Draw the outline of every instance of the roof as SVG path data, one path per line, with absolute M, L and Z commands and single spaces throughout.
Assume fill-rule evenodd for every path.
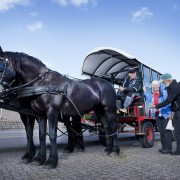
M 124 79 L 124 78 L 128 73 L 128 69 L 131 67 L 136 67 L 139 65 L 139 61 L 134 57 L 118 49 L 109 47 L 98 47 L 91 51 L 86 57 L 83 63 L 82 72 L 82 74 L 86 74 L 86 75 L 102 77 L 109 80 L 111 79 L 111 74 L 114 73 L 114 80 L 117 81 Z

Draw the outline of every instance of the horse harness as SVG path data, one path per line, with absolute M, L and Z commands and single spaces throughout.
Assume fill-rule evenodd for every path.
M 45 81 L 47 82 L 48 80 L 47 75 L 48 77 L 49 69 L 46 69 L 46 71 L 40 74 L 35 78 L 31 81 L 25 84 L 12 88 L 11 86 L 15 80 L 8 84 L 7 83 L 3 81 L 5 76 L 6 72 L 9 62 L 9 60 L 4 58 L 0 57 L 0 72 L 1 72 L 0 83 L 0 97 L 4 98 L 13 95 L 14 99 L 16 99 L 33 96 L 45 94 L 62 95 L 64 95 L 69 101 L 73 106 L 78 114 L 81 118 L 83 117 L 72 100 L 71 99 L 69 95 L 67 93 L 68 86 L 67 82 L 61 91 L 57 86 L 49 85 L 48 84 L 44 86 L 30 86 L 32 85 L 44 76 L 46 75 Z M 62 114 L 66 113 L 66 104 L 65 107 L 64 112 L 61 112 L 61 117 L 63 116 Z M 2 63 L 1 61 L 5 59 L 5 63 Z M 5 88 L 6 87 L 8 88 Z

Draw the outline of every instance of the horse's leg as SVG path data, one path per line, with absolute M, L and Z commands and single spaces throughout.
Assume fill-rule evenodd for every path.
M 36 152 L 36 151 L 33 140 L 33 131 L 34 127 L 35 117 L 33 116 L 22 114 L 20 114 L 21 119 L 25 127 L 27 140 L 27 145 L 26 152 L 22 157 L 22 163 L 27 164 L 31 162 Z
M 102 110 L 98 109 L 100 110 L 95 110 L 95 113 L 99 121 L 100 121 L 105 133 L 106 139 L 106 145 L 105 152 L 108 156 L 110 154 L 111 150 L 112 142 L 111 137 L 107 136 L 110 134 L 108 125 L 107 121 L 106 117 L 107 118 Z
M 106 154 L 111 156 L 117 154 L 120 152 L 119 145 L 117 137 L 116 120 L 115 112 L 114 114 L 107 111 L 98 109 L 98 111 L 96 110 L 95 112 L 103 127 L 106 137 L 106 145 L 105 152 Z
M 58 163 L 58 159 L 57 144 L 57 131 L 58 119 L 58 115 L 59 111 L 52 108 L 49 108 L 49 109 L 47 113 L 48 120 L 49 126 L 49 131 L 50 147 L 50 154 L 48 159 L 45 164 L 44 168 L 49 169 L 56 168 Z
M 115 156 L 119 154 L 120 153 L 119 140 L 118 142 L 117 131 L 117 126 L 116 119 L 116 115 L 115 113 L 107 112 L 106 111 L 106 115 L 108 122 L 110 130 L 110 134 L 108 135 L 111 135 L 111 146 L 110 150 L 111 150 L 109 155 L 111 156 Z
M 74 141 L 73 137 L 74 135 L 72 129 L 71 130 L 72 126 L 69 118 L 69 116 L 66 116 L 63 118 L 64 122 L 64 123 L 66 127 L 68 134 L 68 143 L 64 150 L 64 152 L 69 153 L 73 152 L 74 150 Z
M 77 146 L 78 151 L 82 151 L 82 153 L 85 149 L 85 146 L 83 136 L 81 122 L 81 118 L 78 116 L 74 116 L 72 120 L 73 120 L 73 128 L 75 132 L 74 133 L 74 141 L 76 148 Z
M 46 159 L 46 130 L 47 122 L 47 118 L 42 117 L 40 116 L 36 116 L 37 122 L 38 120 L 39 128 L 39 137 L 40 145 L 40 149 L 37 155 L 34 157 L 33 162 L 32 164 L 37 165 L 41 165 L 45 163 Z

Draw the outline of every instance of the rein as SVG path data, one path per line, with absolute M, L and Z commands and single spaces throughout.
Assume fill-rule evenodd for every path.
M 86 126 L 86 129 L 82 132 L 82 135 L 80 134 L 70 126 L 67 124 L 65 125 L 68 126 L 71 130 L 72 131 L 75 133 L 75 136 L 85 137 L 89 137 L 93 135 L 94 134 L 96 134 L 97 136 L 98 130 L 96 130 L 96 132 L 89 135 L 85 135 L 87 136 L 83 135 L 83 133 L 88 130 L 89 130 L 89 128 L 87 124 L 83 124 Z M 99 133 L 99 137 L 111 137 L 119 133 L 117 132 L 115 132 L 115 133 L 107 135 L 100 135 Z M 63 134 L 59 136 L 65 135 L 69 137 L 75 137 L 73 136 L 68 136 L 70 135 L 66 134 L 67 130 L 66 132 L 61 131 L 58 127 L 57 129 Z
M 65 90 L 67 87 L 64 88 L 64 91 L 60 90 L 55 86 L 47 85 L 48 86 L 44 86 L 28 87 L 33 84 L 40 79 L 47 73 L 49 72 L 48 68 L 44 73 L 41 74 L 31 81 L 25 84 L 18 86 L 17 86 L 13 88 L 6 89 L 5 92 L 7 93 L 6 96 L 15 92 L 20 91 L 18 92 L 18 96 L 17 98 L 27 97 L 29 96 L 45 94 L 47 93 L 56 95 L 59 94 L 64 95 L 69 101 L 73 106 L 76 111 L 81 118 L 83 118 L 83 117 L 72 100 L 71 101 L 70 95 L 69 97 L 66 91 L 65 93 Z
M 81 118 L 83 118 L 83 117 L 72 100 L 71 99 L 69 95 L 68 97 L 67 90 L 67 83 L 65 86 L 63 91 L 59 90 L 56 86 L 49 86 L 51 85 L 44 86 L 28 87 L 32 85 L 40 79 L 45 75 L 47 76 L 47 74 L 49 71 L 49 69 L 46 69 L 46 71 L 40 74 L 35 78 L 31 81 L 25 84 L 12 88 L 11 85 L 15 80 L 14 79 L 10 85 L 8 85 L 8 88 L 4 90 L 5 94 L 5 96 L 12 95 L 10 94 L 18 92 L 18 97 L 16 98 L 26 97 L 35 95 L 39 95 L 47 93 L 53 94 L 57 95 L 58 94 L 64 95 L 69 101 L 73 106 L 76 111 Z M 0 78 L 0 84 L 4 84 L 3 80 L 5 76 L 6 72 L 9 62 L 9 60 L 4 58 L 0 57 L 0 60 L 5 60 L 5 64 L 3 66 L 5 67 L 1 67 L 2 69 L 2 74 Z M 7 84 L 6 85 L 7 87 Z
M 17 86 L 13 88 L 6 89 L 6 93 L 7 91 L 9 94 L 9 92 L 24 88 L 29 86 L 33 84 L 40 79 L 47 73 L 49 72 L 49 69 L 48 69 L 43 73 L 38 75 L 36 78 L 29 82 L 25 84 L 18 86 Z

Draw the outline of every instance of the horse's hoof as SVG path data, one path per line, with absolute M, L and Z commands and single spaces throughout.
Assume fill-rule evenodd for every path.
M 110 152 L 106 151 L 104 151 L 103 154 L 103 156 L 109 156 L 110 154 Z
M 58 166 L 47 165 L 44 165 L 43 168 L 44 169 L 54 169 Z
M 116 152 L 111 152 L 109 155 L 109 157 L 117 157 L 118 155 L 118 153 Z
M 21 157 L 21 163 L 26 164 L 27 164 L 31 163 L 32 159 L 34 156 L 34 154 L 26 153 Z
M 33 161 L 32 160 L 31 165 L 38 166 L 43 165 L 38 161 Z
M 46 155 L 43 155 L 37 154 L 33 159 L 31 164 L 36 166 L 43 165 L 45 163 L 46 159 Z
M 22 158 L 21 161 L 22 164 L 27 164 L 31 163 L 32 160 L 29 158 Z
M 74 150 L 74 148 L 66 147 L 65 147 L 63 151 L 65 153 L 72 153 Z
M 45 163 L 43 167 L 43 169 L 55 169 L 57 167 L 57 163 L 51 164 L 53 163 Z
M 83 149 L 79 149 L 78 148 L 77 153 L 83 153 L 85 151 Z
M 67 153 L 68 154 L 73 152 L 75 150 L 65 149 L 64 148 L 63 153 Z
M 85 148 L 81 147 L 83 148 L 77 148 L 77 152 L 84 152 L 85 150 Z

